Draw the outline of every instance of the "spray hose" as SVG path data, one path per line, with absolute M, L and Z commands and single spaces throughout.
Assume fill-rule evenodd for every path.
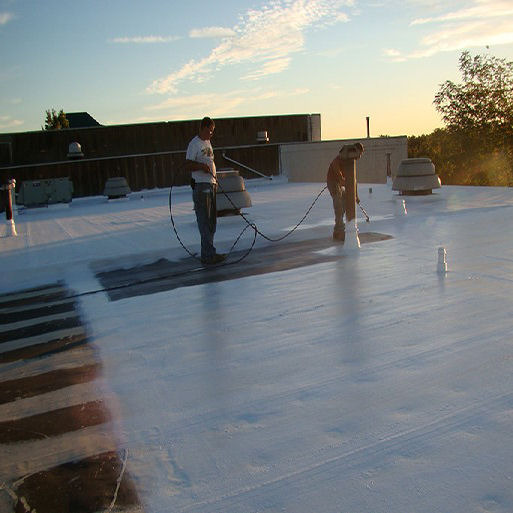
M 229 256 L 247 229 L 251 228 L 254 234 L 252 243 L 249 248 L 241 257 L 234 261 L 221 264 L 215 267 L 220 267 L 226 265 L 238 263 L 247 257 L 252 250 L 256 242 L 257 234 L 269 242 L 278 242 L 283 240 L 294 232 L 304 221 L 307 217 L 317 201 L 327 188 L 325 185 L 315 198 L 301 219 L 293 228 L 283 235 L 277 238 L 273 238 L 260 231 L 256 224 L 249 220 L 244 213 L 240 212 L 238 207 L 234 204 L 229 195 L 224 191 L 216 177 L 215 182 L 220 190 L 225 196 L 244 221 L 246 225 L 235 240 L 226 256 Z M 172 213 L 172 191 L 173 185 L 171 185 L 169 196 L 169 208 L 171 221 L 174 233 L 183 249 L 192 257 L 199 260 L 197 254 L 191 252 L 182 241 L 178 233 Z

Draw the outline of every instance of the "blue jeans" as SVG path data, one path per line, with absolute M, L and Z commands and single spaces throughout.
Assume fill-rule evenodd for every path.
M 197 223 L 201 238 L 201 259 L 210 259 L 216 254 L 216 250 L 213 244 L 216 228 L 217 214 L 216 209 L 215 184 L 207 183 L 196 182 L 193 191 L 193 197 L 194 207 L 196 214 Z

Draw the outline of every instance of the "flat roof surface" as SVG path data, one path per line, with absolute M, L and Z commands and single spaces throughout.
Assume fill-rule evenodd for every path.
M 359 216 L 360 250 L 350 250 L 331 240 L 332 206 L 327 191 L 321 196 L 302 225 L 283 241 L 274 243 L 257 236 L 253 250 L 239 263 L 205 271 L 180 247 L 169 221 L 169 189 L 138 192 L 118 201 L 97 197 L 15 213 L 17 237 L 9 237 L 3 224 L 0 233 L 0 511 L 11 512 L 18 503 L 42 513 L 65 511 L 224 512 L 338 513 L 343 512 L 509 512 L 513 510 L 513 226 L 513 189 L 445 186 L 428 196 L 398 196 L 389 185 L 360 185 L 360 201 L 370 217 L 369 224 Z M 270 238 L 280 238 L 302 218 L 323 184 L 246 180 L 253 205 L 245 214 Z M 199 244 L 190 188 L 173 189 L 172 212 L 180 237 L 193 253 Z M 239 216 L 220 217 L 215 241 L 219 252 L 227 252 L 245 225 Z M 254 240 L 248 228 L 227 261 L 240 259 Z M 438 248 L 446 249 L 448 273 L 438 273 Z

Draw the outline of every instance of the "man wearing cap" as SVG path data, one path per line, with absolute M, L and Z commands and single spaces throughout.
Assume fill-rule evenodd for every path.
M 344 219 L 346 200 L 345 182 L 346 178 L 344 174 L 343 161 L 359 159 L 363 153 L 364 149 L 362 143 L 357 143 L 353 145 L 344 145 L 330 164 L 327 175 L 327 186 L 332 198 L 335 218 L 335 224 L 333 232 L 333 239 L 337 241 L 345 241 L 345 226 Z M 359 203 L 358 195 L 356 193 L 356 201 Z

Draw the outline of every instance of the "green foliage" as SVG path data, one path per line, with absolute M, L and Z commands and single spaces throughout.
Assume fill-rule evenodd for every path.
M 66 115 L 62 109 L 57 113 L 55 109 L 52 108 L 51 110 L 46 110 L 46 113 L 44 130 L 59 130 L 63 128 L 69 128 L 69 123 L 67 119 L 66 120 Z
M 433 161 L 437 172 L 440 176 L 442 183 L 456 185 L 480 185 L 513 186 L 512 173 L 511 174 L 512 160 L 503 148 L 499 148 L 489 151 L 486 147 L 482 147 L 469 132 L 461 130 L 437 129 L 430 134 L 408 137 L 408 154 L 409 158 L 420 157 L 428 157 Z
M 451 81 L 443 83 L 434 100 L 435 107 L 441 114 L 444 122 L 449 129 L 477 131 L 487 135 L 491 135 L 500 142 L 505 130 L 511 137 L 513 129 L 513 63 L 490 56 L 484 56 L 478 55 L 473 57 L 467 52 L 463 52 L 460 58 L 460 70 L 463 80 L 462 84 L 456 84 Z
M 414 157 L 426 156 L 432 159 L 443 182 L 449 184 L 488 185 L 513 185 L 513 63 L 490 56 L 472 56 L 467 52 L 463 52 L 460 58 L 460 70 L 463 81 L 459 85 L 449 80 L 442 84 L 434 100 L 435 107 L 440 113 L 447 128 L 435 130 L 432 134 L 409 138 L 409 156 Z

